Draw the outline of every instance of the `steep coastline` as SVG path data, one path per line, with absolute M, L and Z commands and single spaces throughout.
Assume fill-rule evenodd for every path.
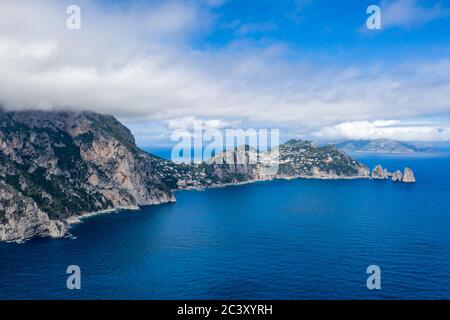
M 113 117 L 89 112 L 76 113 L 70 112 L 47 112 L 0 112 L 0 199 L 0 240 L 5 241 L 22 240 L 36 236 L 63 237 L 67 232 L 68 226 L 67 219 L 100 211 L 143 206 L 175 201 L 171 190 L 154 171 L 154 162 L 159 159 L 142 151 L 136 147 L 132 133 Z
M 83 217 L 125 209 L 137 209 L 142 206 L 175 202 L 174 191 L 179 190 L 213 188 L 278 179 L 371 179 L 369 168 L 346 155 L 333 146 L 318 147 L 311 142 L 292 139 L 271 152 L 259 153 L 249 148 L 240 148 L 222 153 L 205 163 L 197 164 L 179 164 L 148 154 L 137 147 L 131 132 L 112 116 L 88 112 L 44 112 L 38 111 L 0 112 L 0 241 L 21 241 L 34 237 L 45 237 L 60 238 L 66 235 L 71 224 L 79 222 Z M 229 158 L 244 160 L 237 163 L 226 162 Z M 411 172 L 404 171 L 411 181 L 414 176 Z M 276 170 L 271 170 L 276 156 Z

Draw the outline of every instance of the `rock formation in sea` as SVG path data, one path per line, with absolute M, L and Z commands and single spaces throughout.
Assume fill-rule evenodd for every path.
M 415 177 L 413 172 L 411 168 L 406 168 L 405 167 L 403 175 L 400 170 L 398 170 L 393 173 L 389 172 L 388 170 L 383 168 L 380 164 L 374 167 L 372 171 L 371 178 L 377 180 L 385 180 L 391 177 L 391 180 L 395 182 L 399 182 L 412 183 L 416 182 Z
M 392 181 L 397 182 L 401 182 L 403 178 L 403 175 L 401 171 L 399 170 L 398 170 L 394 172 L 392 176 Z
M 415 176 L 411 168 L 406 167 L 404 170 L 403 178 L 402 181 L 406 183 L 412 183 L 416 182 L 416 180 Z
M 377 165 L 372 171 L 372 176 L 371 174 L 372 179 L 376 179 L 383 180 L 387 179 L 391 174 L 386 170 L 388 169 L 382 169 L 384 168 L 380 165 Z

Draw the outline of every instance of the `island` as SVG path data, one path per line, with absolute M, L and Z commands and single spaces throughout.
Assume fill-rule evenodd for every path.
M 0 241 L 22 241 L 35 237 L 61 238 L 67 235 L 70 225 L 89 215 L 126 209 L 137 209 L 144 206 L 175 202 L 174 192 L 178 190 L 211 188 L 266 180 L 303 178 L 314 179 L 379 179 L 391 176 L 394 181 L 412 182 L 416 180 L 411 169 L 391 174 L 377 167 L 371 175 L 367 166 L 353 159 L 333 145 L 319 146 L 310 141 L 290 140 L 273 150 L 261 154 L 246 145 L 225 151 L 202 163 L 177 163 L 157 157 L 138 148 L 131 131 L 112 116 L 92 112 L 48 111 L 0 111 Z M 275 155 L 278 160 L 276 172 L 268 169 Z M 229 158 L 245 160 L 238 163 L 229 163 Z

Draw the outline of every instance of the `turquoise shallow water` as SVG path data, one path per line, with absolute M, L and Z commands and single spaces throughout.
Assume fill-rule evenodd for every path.
M 35 239 L 22 244 L 0 244 L 0 298 L 56 298 L 195 299 L 353 299 L 450 298 L 450 156 L 416 156 L 356 155 L 371 166 L 380 162 L 391 170 L 408 166 L 414 169 L 419 182 L 410 185 L 381 181 L 358 180 L 352 181 L 330 181 L 308 180 L 276 181 L 202 191 L 177 192 L 177 203 L 94 217 L 73 228 L 72 232 L 76 239 Z M 81 291 L 66 290 L 66 267 L 73 264 L 79 265 L 82 273 Z M 366 287 L 366 268 L 373 263 L 381 267 L 381 290 L 369 291 Z

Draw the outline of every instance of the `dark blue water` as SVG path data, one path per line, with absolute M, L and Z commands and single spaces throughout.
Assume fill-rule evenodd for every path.
M 177 203 L 146 208 L 138 212 L 124 212 L 91 218 L 71 230 L 76 239 L 37 239 L 21 244 L 0 244 L 0 298 L 70 298 L 231 299 L 361 299 L 450 298 L 450 184 L 449 157 L 435 156 L 410 157 L 401 156 L 360 156 L 368 164 L 384 163 L 391 170 L 409 165 L 415 170 L 418 182 L 410 185 L 385 181 L 325 181 L 311 180 L 277 181 L 197 192 L 189 191 L 177 193 Z M 74 264 L 80 266 L 82 274 L 81 291 L 66 290 L 66 267 Z M 366 286 L 366 268 L 373 263 L 381 267 L 381 290 L 369 291 Z

